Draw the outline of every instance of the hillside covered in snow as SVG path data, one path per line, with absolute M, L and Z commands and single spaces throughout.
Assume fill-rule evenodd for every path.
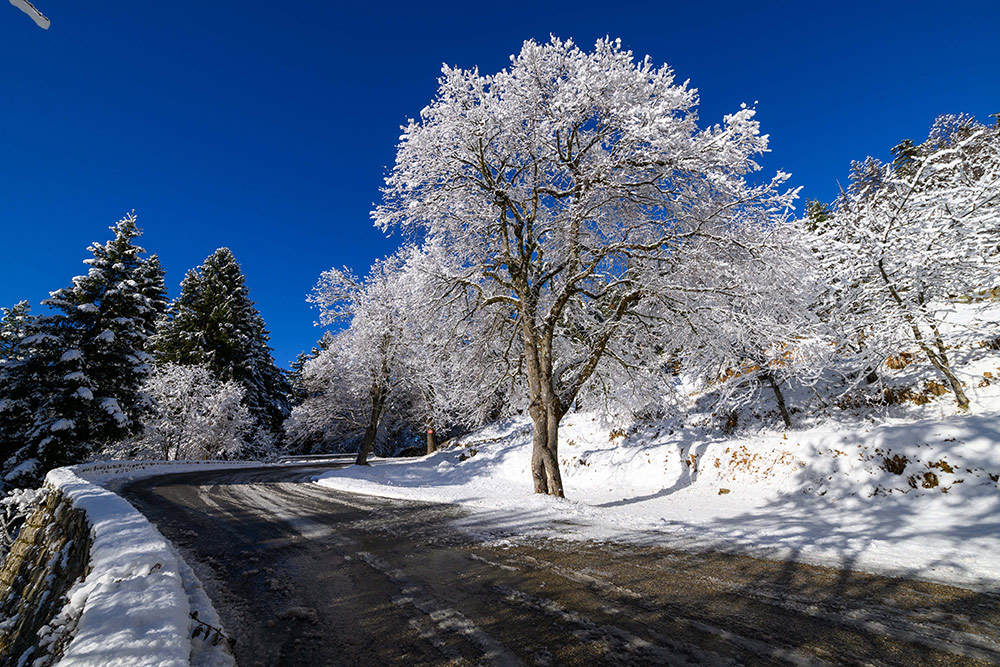
M 951 394 L 926 392 L 929 364 L 916 360 L 888 371 L 877 404 L 858 405 L 863 389 L 821 409 L 818 397 L 805 386 L 787 396 L 791 405 L 809 405 L 812 417 L 796 407 L 796 427 L 779 429 L 775 404 L 761 397 L 738 412 L 737 426 L 728 429 L 718 414 L 690 412 L 685 418 L 650 421 L 618 421 L 586 412 L 567 415 L 560 431 L 560 462 L 564 471 L 566 500 L 534 495 L 530 484 L 531 424 L 526 418 L 506 420 L 462 437 L 435 454 L 417 459 L 384 459 L 369 468 L 356 466 L 326 474 L 318 483 L 334 488 L 401 498 L 458 503 L 472 511 L 465 529 L 483 535 L 519 534 L 663 544 L 677 547 L 734 550 L 771 558 L 798 560 L 971 586 L 996 586 L 1000 581 L 1000 484 L 1000 353 L 995 343 L 968 335 L 970 321 L 991 322 L 1000 331 L 998 304 L 987 301 L 953 306 L 947 333 L 972 405 L 968 413 L 958 409 Z M 691 396 L 692 405 L 705 404 L 705 396 Z

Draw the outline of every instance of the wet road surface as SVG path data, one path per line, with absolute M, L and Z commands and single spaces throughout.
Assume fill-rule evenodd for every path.
M 156 477 L 131 484 L 122 493 L 173 541 L 202 580 L 227 630 L 236 640 L 235 657 L 242 667 L 281 665 L 821 665 L 826 664 L 915 665 L 1000 664 L 1000 594 L 719 553 L 693 553 L 657 548 L 522 538 L 481 542 L 451 528 L 449 520 L 461 516 L 460 508 L 344 493 L 306 483 L 325 468 L 316 465 L 194 472 Z

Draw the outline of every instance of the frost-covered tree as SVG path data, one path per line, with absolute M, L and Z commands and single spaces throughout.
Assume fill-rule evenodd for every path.
M 815 254 L 806 242 L 808 222 L 790 222 L 761 230 L 763 236 L 755 241 L 755 261 L 739 263 L 736 268 L 743 280 L 758 286 L 750 289 L 736 289 L 720 298 L 710 298 L 692 319 L 700 330 L 710 329 L 711 335 L 698 336 L 695 348 L 679 350 L 676 356 L 687 374 L 706 382 L 705 389 L 713 390 L 723 402 L 731 404 L 755 400 L 762 390 L 772 395 L 779 415 L 787 427 L 793 426 L 792 407 L 786 399 L 783 385 L 812 385 L 818 382 L 827 368 L 832 350 L 828 328 L 818 315 L 815 306 L 822 292 L 821 267 Z
M 321 323 L 329 325 L 345 321 L 349 322 L 349 328 L 337 337 L 337 345 L 327 350 L 327 359 L 316 363 L 317 369 L 328 366 L 332 358 L 336 358 L 342 386 L 334 387 L 365 415 L 357 422 L 365 424 L 356 464 L 366 465 L 368 456 L 372 452 L 387 406 L 407 384 L 403 369 L 405 312 L 405 301 L 401 295 L 400 259 L 398 255 L 375 263 L 366 278 L 358 279 L 347 269 L 331 269 L 323 273 L 310 299 L 321 307 Z
M 942 116 L 936 121 L 927 140 L 916 147 L 911 142 L 897 145 L 894 163 L 887 166 L 872 158 L 853 165 L 850 186 L 837 200 L 833 217 L 825 222 L 814 243 L 820 250 L 830 281 L 828 308 L 839 327 L 841 338 L 853 342 L 862 367 L 872 369 L 903 347 L 915 344 L 953 390 L 959 408 L 966 409 L 970 403 L 956 375 L 940 328 L 950 300 L 996 286 L 1000 265 L 1000 126 L 986 127 L 965 116 Z
M 269 335 L 262 317 L 250 297 L 243 272 L 229 248 L 220 248 L 199 267 L 188 272 L 181 285 L 181 292 L 168 309 L 169 318 L 163 321 L 155 339 L 155 354 L 158 362 L 191 365 L 202 365 L 210 369 L 219 381 L 235 380 L 245 389 L 245 404 L 261 424 L 275 433 L 279 432 L 281 424 L 288 413 L 288 386 L 283 374 L 274 364 L 269 345 Z
M 505 327 L 494 321 L 496 317 L 506 318 L 501 310 L 481 311 L 477 292 L 455 278 L 462 274 L 445 249 L 427 244 L 412 250 L 405 266 L 401 284 L 407 286 L 402 295 L 406 317 L 402 332 L 404 343 L 402 356 L 409 400 L 400 406 L 406 422 L 426 435 L 426 453 L 437 450 L 439 434 L 445 434 L 453 429 L 464 430 L 511 411 L 519 401 L 515 394 L 518 382 L 517 361 L 520 357 L 520 340 L 515 336 L 497 338 L 494 334 Z
M 140 389 L 152 358 L 145 352 L 155 321 L 163 311 L 163 272 L 155 257 L 144 257 L 145 250 L 134 242 L 141 234 L 134 214 L 128 214 L 111 228 L 116 236 L 106 244 L 94 243 L 88 249 L 94 256 L 84 261 L 90 266 L 87 274 L 74 278 L 71 286 L 55 291 L 43 303 L 54 311 L 35 319 L 17 349 L 18 361 L 5 364 L 0 386 L 5 387 L 4 412 L 18 417 L 3 422 L 3 440 L 20 439 L 22 446 L 5 464 L 6 481 L 37 476 L 54 467 L 80 461 L 97 446 L 129 436 L 138 430 L 149 401 Z
M 329 339 L 322 351 L 304 365 L 301 379 L 306 397 L 285 426 L 290 440 L 301 445 L 329 442 L 331 432 L 339 443 L 354 438 L 360 441 L 358 462 L 363 464 L 381 437 L 390 431 L 425 432 L 428 452 L 436 449 L 436 434 L 461 423 L 467 425 L 481 421 L 496 402 L 497 390 L 484 392 L 481 387 L 501 385 L 500 355 L 488 353 L 490 340 L 477 329 L 478 319 L 467 317 L 469 304 L 440 273 L 443 264 L 423 249 L 406 247 L 392 257 L 376 262 L 365 279 L 358 279 L 348 270 L 333 269 L 324 273 L 309 300 L 320 307 L 323 324 L 347 323 L 348 327 Z
M 358 347 L 358 329 L 345 328 L 333 334 L 326 347 L 314 358 L 305 362 L 301 375 L 301 386 L 306 397 L 292 411 L 285 423 L 285 447 L 305 453 L 327 453 L 333 451 L 362 451 L 365 434 L 372 420 L 370 449 L 378 450 L 377 436 L 384 431 L 383 410 L 378 411 L 370 391 L 372 380 L 364 375 L 365 365 L 359 363 L 359 355 L 366 358 L 371 349 L 364 346 Z
M 477 292 L 480 312 L 502 312 L 494 321 L 516 328 L 534 431 L 531 469 L 536 492 L 563 495 L 557 448 L 559 422 L 588 386 L 615 394 L 632 391 L 631 379 L 652 377 L 662 369 L 666 350 L 691 346 L 691 335 L 712 335 L 709 330 L 691 330 L 693 318 L 708 302 L 753 287 L 730 267 L 755 263 L 754 249 L 770 225 L 779 224 L 795 193 L 781 191 L 785 173 L 759 185 L 750 185 L 743 176 L 760 169 L 753 159 L 768 147 L 750 108 L 743 108 L 706 130 L 697 128 L 696 91 L 676 82 L 672 71 L 621 49 L 619 41 L 601 40 L 590 53 L 554 37 L 547 45 L 527 41 L 506 70 L 492 76 L 445 66 L 434 101 L 405 126 L 393 168 L 373 217 L 382 229 L 419 230 L 432 243 L 444 247 L 462 268 L 454 280 Z M 603 382 L 590 382 L 603 372 Z
M 228 458 L 252 447 L 257 429 L 256 422 L 243 402 L 244 388 L 234 381 L 219 382 L 208 368 L 198 365 L 180 365 L 167 363 L 157 365 L 142 387 L 150 398 L 153 405 L 145 418 L 142 432 L 134 439 L 117 446 L 117 453 L 125 455 L 129 458 L 184 459 Z

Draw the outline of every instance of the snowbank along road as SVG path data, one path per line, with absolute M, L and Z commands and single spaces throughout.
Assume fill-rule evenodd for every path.
M 629 665 L 846 664 L 913 665 L 1000 664 L 1000 594 L 752 558 L 720 553 L 687 553 L 655 548 L 519 538 L 476 540 L 449 527 L 461 510 L 449 505 L 424 504 L 337 492 L 306 483 L 324 468 L 314 465 L 172 474 L 138 481 L 123 493 L 178 545 L 205 585 L 236 644 L 235 653 L 239 665 Z

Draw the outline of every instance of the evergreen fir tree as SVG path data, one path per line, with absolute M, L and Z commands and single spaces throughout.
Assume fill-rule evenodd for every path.
M 808 231 L 819 234 L 824 232 L 828 226 L 828 222 L 834 217 L 833 209 L 829 204 L 813 199 L 806 200 L 805 211 L 805 224 Z
M 27 332 L 34 318 L 30 312 L 30 304 L 26 301 L 22 301 L 9 308 L 0 308 L 0 364 L 10 360 L 16 360 L 18 354 L 17 349 L 21 340 L 27 336 Z
M 249 294 L 241 268 L 228 248 L 219 248 L 199 268 L 189 271 L 181 285 L 181 293 L 168 309 L 169 319 L 164 320 L 156 337 L 155 354 L 158 361 L 186 365 L 197 364 L 207 366 L 220 382 L 234 380 L 245 388 L 245 404 L 264 427 L 277 435 L 288 412 L 289 386 L 281 370 L 275 366 L 268 343 L 269 335 L 264 322 Z
M 142 326 L 146 339 L 145 352 L 152 353 L 152 339 L 157 329 L 160 319 L 165 315 L 168 303 L 167 292 L 164 280 L 165 272 L 157 255 L 153 254 L 144 261 L 137 274 L 138 291 L 146 302 L 148 306 L 140 316 Z
M 25 372 L 26 359 L 30 357 L 30 346 L 24 342 L 33 331 L 35 324 L 28 302 L 23 301 L 10 308 L 2 308 L 2 318 L 0 322 L 0 470 L 4 464 L 23 444 L 26 426 L 30 421 L 30 403 L 27 399 L 34 391 L 30 373 Z
M 16 349 L 20 359 L 8 367 L 0 386 L 12 417 L 1 429 L 4 441 L 22 445 L 4 464 L 5 481 L 14 484 L 31 484 L 52 467 L 79 462 L 98 444 L 117 441 L 138 431 L 148 400 L 140 390 L 151 360 L 145 349 L 164 304 L 163 270 L 155 259 L 141 257 L 145 250 L 133 242 L 141 234 L 134 214 L 128 214 L 112 228 L 116 237 L 107 243 L 88 247 L 94 256 L 84 261 L 90 267 L 87 274 L 73 279 L 72 285 L 52 293 L 44 303 L 56 312 L 35 319 Z

